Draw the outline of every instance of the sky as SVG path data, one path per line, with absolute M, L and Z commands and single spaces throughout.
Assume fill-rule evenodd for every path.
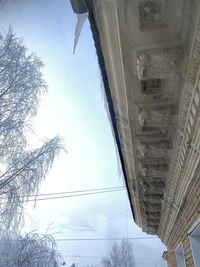
M 32 121 L 35 134 L 30 136 L 30 146 L 39 146 L 44 137 L 51 138 L 58 134 L 63 138 L 67 153 L 61 152 L 46 179 L 41 186 L 40 193 L 47 193 L 124 186 L 123 178 L 117 162 L 116 151 L 104 101 L 103 89 L 99 67 L 88 21 L 85 22 L 74 56 L 73 51 L 74 34 L 76 23 L 76 16 L 72 11 L 69 0 L 3 0 L 0 4 L 0 21 L 1 29 L 5 29 L 11 24 L 17 36 L 22 37 L 27 48 L 37 54 L 45 64 L 43 71 L 44 77 L 48 85 L 48 93 L 43 97 L 36 117 Z M 69 267 L 73 262 L 78 266 L 100 266 L 102 257 L 107 255 L 114 241 L 103 240 L 87 241 L 75 239 L 96 239 L 136 237 L 148 237 L 134 222 L 132 216 L 126 190 L 109 193 L 92 195 L 45 201 L 38 201 L 35 208 L 33 203 L 28 204 L 25 211 L 25 222 L 24 231 L 36 230 L 41 233 L 45 232 L 49 225 L 56 239 L 73 239 L 66 241 L 59 241 L 57 245 Z M 163 244 L 157 239 L 137 239 L 132 241 L 137 267 L 162 267 L 166 266 L 161 256 L 165 248 Z

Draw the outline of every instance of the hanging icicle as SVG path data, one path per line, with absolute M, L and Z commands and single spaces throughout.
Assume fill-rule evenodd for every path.
M 83 26 L 84 23 L 88 17 L 88 11 L 87 13 L 77 14 L 77 20 L 75 32 L 74 45 L 73 54 L 75 54 L 76 47 L 81 33 Z

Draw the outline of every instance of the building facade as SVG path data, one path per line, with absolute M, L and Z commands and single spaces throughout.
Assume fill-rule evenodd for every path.
M 115 139 L 117 145 L 135 222 L 147 233 L 157 235 L 167 247 L 168 251 L 165 256 L 170 267 L 200 267 L 200 115 L 200 0 L 71 0 L 72 6 L 75 13 L 88 13 L 103 79 L 110 116 Z

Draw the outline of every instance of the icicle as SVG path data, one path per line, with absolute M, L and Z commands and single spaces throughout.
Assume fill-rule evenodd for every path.
M 74 46 L 73 54 L 75 54 L 76 47 L 79 39 L 82 28 L 84 23 L 88 17 L 88 11 L 87 13 L 79 14 L 77 14 L 77 22 L 75 31 Z

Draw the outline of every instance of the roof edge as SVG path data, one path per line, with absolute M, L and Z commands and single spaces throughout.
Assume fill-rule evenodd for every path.
M 72 8 L 74 13 L 79 14 L 87 13 L 88 11 L 87 5 L 85 1 L 86 0 L 70 0 Z
M 120 160 L 123 174 L 127 191 L 131 209 L 134 221 L 135 221 L 135 215 L 134 210 L 131 199 L 131 194 L 129 190 L 128 183 L 128 178 L 126 173 L 122 150 L 121 147 L 120 139 L 117 127 L 116 119 L 112 97 L 108 78 L 104 57 L 102 50 L 101 41 L 99 30 L 96 21 L 94 11 L 94 1 L 92 0 L 81 0 L 81 2 L 84 2 L 89 13 L 88 17 L 90 24 L 91 29 L 96 50 L 99 65 L 101 72 L 104 88 L 109 111 L 113 129 L 114 135 L 116 142 Z M 76 0 L 75 0 L 71 0 L 71 2 L 80 2 Z M 75 10 L 74 7 L 73 10 Z

